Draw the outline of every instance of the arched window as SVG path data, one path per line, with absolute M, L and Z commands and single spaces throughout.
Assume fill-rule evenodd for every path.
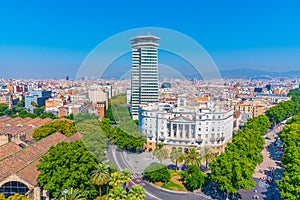
M 13 196 L 16 193 L 24 195 L 29 191 L 29 188 L 24 184 L 20 182 L 15 181 L 11 181 L 6 183 L 0 187 L 0 193 L 2 193 L 6 196 L 5 197 Z

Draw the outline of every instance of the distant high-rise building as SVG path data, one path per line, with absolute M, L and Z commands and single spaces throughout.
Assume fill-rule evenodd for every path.
M 139 104 L 146 103 L 154 102 L 158 102 L 158 45 L 159 47 L 158 40 L 161 38 L 154 36 L 150 35 L 138 36 L 131 38 L 132 56 L 132 65 L 131 88 L 131 114 L 133 119 L 138 119 L 138 110 Z
M 67 74 L 66 79 L 67 82 L 69 80 L 69 76 Z

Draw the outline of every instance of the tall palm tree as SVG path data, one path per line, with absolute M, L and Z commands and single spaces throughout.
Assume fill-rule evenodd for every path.
M 129 190 L 128 196 L 130 200 L 144 200 L 146 198 L 145 189 L 140 185 L 135 185 L 137 186 L 133 186 L 130 191 Z
M 200 154 L 197 152 L 195 148 L 191 148 L 188 152 L 185 157 L 185 164 L 189 166 L 194 165 L 198 167 L 200 167 L 202 158 Z
M 114 187 L 111 191 L 110 189 L 109 196 L 108 194 L 109 199 L 116 200 L 126 200 L 127 198 L 126 192 L 123 188 L 117 187 L 115 189 Z
M 160 143 L 162 142 L 158 143 L 157 142 L 156 148 L 153 153 L 160 162 L 161 164 L 162 162 L 162 160 L 167 158 L 169 153 L 169 151 L 168 150 L 164 148 L 164 143 Z
M 127 183 L 130 182 L 130 181 L 132 178 L 133 177 L 131 171 L 128 169 L 126 168 L 122 170 L 119 174 L 120 174 L 121 182 L 125 184 L 124 185 L 125 187 Z
M 59 199 L 62 200 L 85 200 L 86 198 L 86 197 L 80 190 L 76 188 L 76 189 L 71 188 L 66 194 L 62 194 Z
M 178 168 L 178 163 L 180 163 L 184 161 L 184 155 L 181 150 L 180 152 L 178 149 L 173 149 L 170 155 L 170 157 L 172 162 L 175 163 L 176 167 L 176 171 Z
M 206 168 L 208 167 L 208 164 L 216 158 L 217 154 L 213 152 L 213 148 L 209 148 L 205 147 L 202 151 L 201 153 L 202 157 L 205 162 Z
M 99 191 L 100 199 L 102 199 L 101 194 L 101 186 L 107 184 L 109 180 L 110 176 L 109 169 L 107 165 L 101 163 L 97 165 L 95 170 L 91 172 L 91 183 L 99 187 Z

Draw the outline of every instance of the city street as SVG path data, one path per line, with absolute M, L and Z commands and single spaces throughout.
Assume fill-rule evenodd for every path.
M 181 193 L 163 190 L 156 187 L 146 181 L 141 179 L 138 174 L 134 174 L 133 183 L 134 184 L 140 184 L 145 188 L 147 197 L 145 198 L 148 200 L 171 200 L 180 199 L 185 200 L 183 199 L 194 200 L 205 200 L 210 199 L 212 198 L 207 198 L 202 195 L 204 194 L 192 193 Z M 120 170 L 126 168 L 132 169 L 127 163 L 124 158 L 122 154 L 122 150 L 120 150 L 115 146 L 110 144 L 107 154 L 108 159 L 116 165 L 119 171 Z

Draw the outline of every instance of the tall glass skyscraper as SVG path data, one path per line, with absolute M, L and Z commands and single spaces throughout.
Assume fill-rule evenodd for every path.
M 131 39 L 132 55 L 132 65 L 131 88 L 131 113 L 133 119 L 138 119 L 138 110 L 139 104 L 146 103 L 154 102 L 158 102 L 158 45 L 159 47 L 158 40 L 161 38 L 154 36 L 150 35 L 137 36 Z

